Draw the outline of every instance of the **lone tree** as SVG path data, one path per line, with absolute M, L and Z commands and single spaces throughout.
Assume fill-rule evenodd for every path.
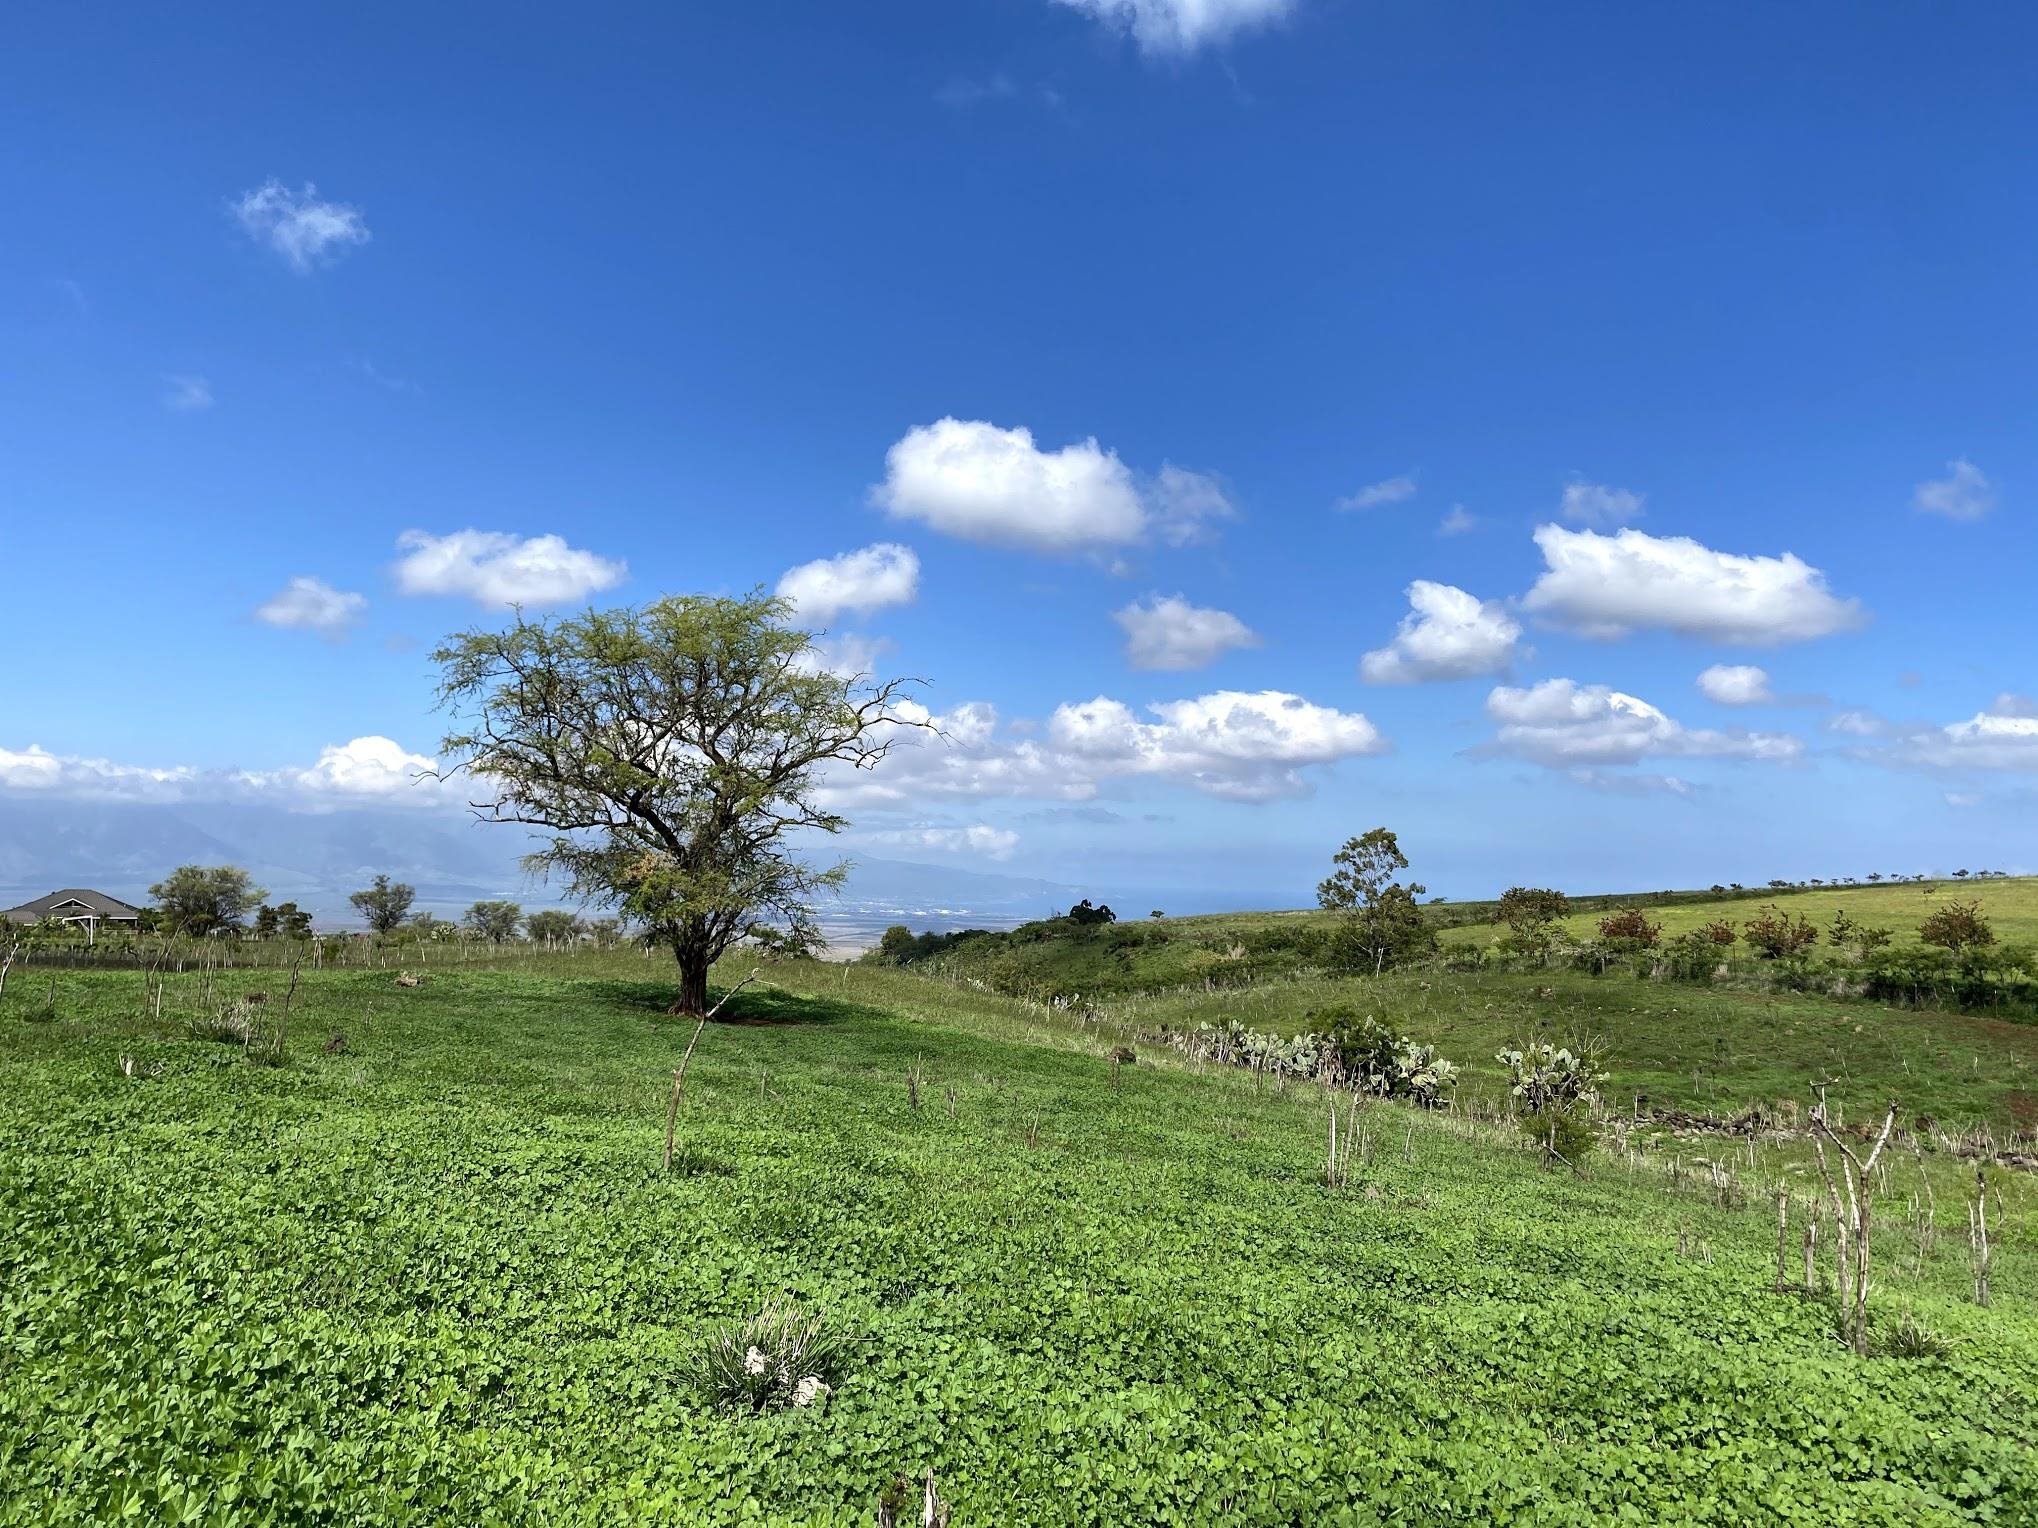
M 549 909 L 529 914 L 524 920 L 525 931 L 532 940 L 547 945 L 565 944 L 575 939 L 585 930 L 582 921 L 571 912 L 558 909 Z
M 847 866 L 818 871 L 793 856 L 789 840 L 798 835 L 839 832 L 848 822 L 822 803 L 827 767 L 870 768 L 882 758 L 902 728 L 925 727 L 924 712 L 901 706 L 906 679 L 875 683 L 822 669 L 809 635 L 790 626 L 791 603 L 756 592 L 745 598 L 681 596 L 629 608 L 456 635 L 433 656 L 442 668 L 440 699 L 458 718 L 441 749 L 454 765 L 492 786 L 494 799 L 473 804 L 481 818 L 547 829 L 550 845 L 525 860 L 533 871 L 562 873 L 579 900 L 616 907 L 673 951 L 681 982 L 673 1013 L 697 1016 L 706 1011 L 708 973 L 715 960 L 741 938 L 753 938 L 779 948 L 810 948 L 820 941 L 811 906 L 816 894 L 840 884 Z
M 370 887 L 352 894 L 348 900 L 362 914 L 373 934 L 382 935 L 392 932 L 405 922 L 415 897 L 415 888 L 405 883 L 393 882 L 387 874 L 377 874 Z
M 474 936 L 499 944 L 515 938 L 524 919 L 520 904 L 506 900 L 486 900 L 473 903 L 463 916 L 462 923 Z
M 307 939 L 311 936 L 312 916 L 292 900 L 272 906 L 265 905 L 258 909 L 254 919 L 253 930 L 257 938 Z
M 254 884 L 248 872 L 236 866 L 208 867 L 188 864 L 173 871 L 165 880 L 149 889 L 157 905 L 159 925 L 166 932 L 191 936 L 240 933 L 249 915 L 267 898 L 267 892 Z
M 1400 884 L 1391 878 L 1409 865 L 1393 832 L 1381 826 L 1350 840 L 1334 856 L 1335 871 L 1318 886 L 1320 906 L 1347 914 L 1334 944 L 1343 965 L 1371 965 L 1376 975 L 1389 964 L 1430 951 L 1435 946 L 1435 934 L 1414 900 L 1428 889 L 1420 883 Z

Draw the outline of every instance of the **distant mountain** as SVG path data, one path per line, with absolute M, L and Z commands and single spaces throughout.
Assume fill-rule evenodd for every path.
M 512 830 L 418 813 L 348 811 L 309 813 L 258 805 L 177 805 L 33 800 L 0 796 L 0 900 L 17 902 L 61 886 L 83 885 L 137 902 L 169 870 L 184 863 L 232 863 L 246 867 L 274 901 L 296 900 L 323 922 L 345 922 L 352 916 L 346 897 L 382 871 L 418 887 L 418 907 L 447 915 L 485 897 L 526 897 L 529 889 L 518 863 L 526 841 Z
M 294 812 L 271 806 L 207 804 L 178 805 L 59 801 L 0 795 L 0 907 L 65 886 L 88 886 L 139 903 L 168 870 L 185 863 L 232 863 L 246 867 L 274 901 L 294 900 L 326 925 L 353 922 L 347 896 L 381 872 L 416 886 L 418 909 L 455 917 L 477 899 L 504 897 L 541 907 L 558 900 L 555 892 L 526 878 L 519 862 L 531 841 L 513 828 L 415 812 Z M 822 924 L 845 945 L 897 921 L 921 930 L 972 926 L 1002 927 L 1049 914 L 1097 892 L 1040 879 L 853 855 L 851 881 L 820 908 Z

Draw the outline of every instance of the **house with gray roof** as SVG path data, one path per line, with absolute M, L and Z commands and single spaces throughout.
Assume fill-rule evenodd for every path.
M 90 933 L 95 933 L 101 924 L 119 927 L 134 927 L 142 910 L 117 899 L 89 889 L 73 888 L 58 891 L 11 909 L 0 910 L 0 924 L 31 925 L 47 920 L 82 926 Z

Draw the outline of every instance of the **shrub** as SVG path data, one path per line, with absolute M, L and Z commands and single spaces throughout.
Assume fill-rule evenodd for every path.
M 1633 951 L 1654 947 L 1660 942 L 1661 925 L 1650 922 L 1639 909 L 1622 909 L 1600 920 L 1598 927 L 1601 939 L 1616 950 Z
M 1797 954 L 1818 942 L 1818 931 L 1807 917 L 1783 912 L 1772 904 L 1762 908 L 1758 916 L 1745 924 L 1744 940 L 1765 959 L 1783 959 Z
M 1993 944 L 1995 937 L 1992 927 L 1982 912 L 1978 902 L 1951 902 L 1938 907 L 1919 927 L 1919 937 L 1924 943 L 1954 951 Z
M 1725 952 L 1723 946 L 1713 940 L 1706 929 L 1693 929 L 1681 935 L 1671 943 L 1667 952 L 1670 975 L 1678 979 L 1689 981 L 1710 981 L 1720 967 Z
M 1578 1106 L 1589 1110 L 1599 1102 L 1598 1084 L 1608 1075 L 1594 1070 L 1598 1055 L 1592 1047 L 1581 1047 L 1578 1053 L 1543 1042 L 1526 1042 L 1518 1047 L 1497 1053 L 1495 1059 L 1507 1071 L 1511 1094 L 1525 1112 L 1536 1114 L 1565 1111 Z
M 1737 934 L 1731 922 L 1722 919 L 1710 922 L 1693 931 L 1692 934 L 1716 946 L 1724 948 L 1736 943 Z
M 1587 1111 L 1580 1108 L 1547 1110 L 1522 1116 L 1518 1127 L 1549 1154 L 1575 1164 L 1598 1145 L 1598 1131 Z
M 824 1403 L 832 1392 L 847 1345 L 824 1330 L 821 1319 L 805 1317 L 794 1306 L 773 1300 L 748 1320 L 724 1322 L 712 1331 L 695 1358 L 692 1376 L 696 1385 L 711 1401 L 734 1410 L 756 1412 Z
M 1108 905 L 1095 905 L 1086 897 L 1069 910 L 1066 916 L 1068 921 L 1078 926 L 1093 926 L 1116 922 L 1116 915 Z

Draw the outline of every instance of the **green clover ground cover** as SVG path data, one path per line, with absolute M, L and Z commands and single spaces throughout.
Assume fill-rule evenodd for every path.
M 1947 1342 L 1940 1357 L 1859 1359 L 1839 1347 L 1825 1303 L 1772 1293 L 1773 1224 L 1604 1169 L 1551 1175 L 1531 1156 L 1384 1106 L 1369 1115 L 1377 1155 L 1349 1192 L 1324 1189 L 1321 1100 L 1145 1058 L 1116 1079 L 1093 1043 L 1019 1005 L 898 973 L 778 967 L 706 1035 L 689 1078 L 683 1173 L 658 1170 L 666 1085 L 685 1033 L 657 1011 L 669 988 L 639 961 L 572 958 L 522 969 L 441 971 L 409 990 L 378 971 L 306 973 L 283 1068 L 250 1067 L 229 1045 L 185 1037 L 175 982 L 164 1022 L 143 1022 L 135 977 L 59 972 L 53 1023 L 8 999 L 0 1025 L 0 1522 L 866 1522 L 886 1481 L 934 1467 L 960 1523 L 2038 1522 L 2038 1258 L 2019 1240 L 1999 1260 L 1993 1309 L 1964 1305 L 1964 1246 L 1888 1288 Z M 786 1293 L 858 1341 L 826 1406 L 756 1416 L 719 1412 L 682 1378 L 709 1327 Z M 1711 1262 L 1677 1255 L 1678 1231 L 1704 1239 Z

